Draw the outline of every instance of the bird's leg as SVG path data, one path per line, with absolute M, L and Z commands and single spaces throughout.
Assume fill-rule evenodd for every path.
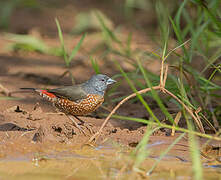
M 81 133 L 82 132 L 86 137 L 86 133 L 85 132 L 78 124 L 74 119 L 73 116 L 69 115 L 66 116 L 74 123 L 75 127 L 79 129 Z
M 75 118 L 80 121 L 83 126 L 85 123 L 86 122 L 82 120 L 78 117 L 74 115 Z
M 91 134 L 95 133 L 94 132 L 93 129 L 92 129 L 90 124 L 88 123 L 87 123 L 78 117 L 76 116 L 74 116 L 75 118 L 79 120 L 82 125 L 88 129 Z

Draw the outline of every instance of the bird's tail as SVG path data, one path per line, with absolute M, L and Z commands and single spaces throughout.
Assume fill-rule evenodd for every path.
M 40 96 L 53 98 L 57 97 L 52 93 L 48 92 L 48 90 L 47 89 L 43 89 L 31 88 L 19 88 L 24 92 L 35 92 L 39 94 Z
M 30 92 L 38 93 L 42 93 L 46 91 L 47 93 L 47 90 L 35 88 L 20 88 L 20 92 L 27 93 L 32 93 Z
M 13 94 L 18 93 L 36 93 L 43 97 L 44 98 L 48 98 L 46 99 L 52 101 L 55 97 L 56 99 L 56 95 L 52 93 L 48 92 L 49 91 L 45 89 L 29 88 L 20 88 L 20 91 L 16 91 L 12 92 Z
M 22 93 L 26 93 L 37 92 L 38 89 L 34 88 L 20 88 L 20 90 L 18 90 L 10 92 L 10 95 L 15 94 Z
M 20 88 L 21 90 L 28 91 L 36 91 L 38 89 L 34 88 Z

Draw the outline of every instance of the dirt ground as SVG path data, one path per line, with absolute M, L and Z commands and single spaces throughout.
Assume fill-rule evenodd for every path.
M 3 31 L 0 35 L 0 83 L 1 87 L 0 112 L 0 174 L 7 179 L 9 176 L 12 180 L 16 175 L 19 179 L 32 177 L 34 174 L 45 179 L 59 179 L 66 176 L 66 179 L 87 179 L 84 174 L 85 168 L 90 173 L 95 180 L 97 172 L 102 179 L 105 173 L 106 177 L 113 177 L 117 168 L 117 174 L 124 172 L 124 178 L 128 176 L 127 168 L 122 163 L 125 157 L 115 160 L 119 152 L 124 152 L 128 155 L 140 141 L 146 131 L 146 127 L 144 124 L 114 119 L 110 120 L 104 129 L 94 148 L 86 146 L 83 146 L 93 134 L 86 129 L 87 136 L 79 132 L 65 115 L 58 113 L 54 107 L 49 103 L 43 100 L 37 95 L 29 93 L 13 93 L 10 98 L 5 97 L 6 93 L 17 91 L 23 87 L 48 88 L 54 88 L 65 85 L 70 85 L 72 80 L 68 77 L 59 78 L 66 70 L 64 63 L 62 58 L 33 52 L 9 52 L 4 49 L 11 42 L 4 38 Z M 58 16 L 65 33 L 64 38 L 68 49 L 74 48 L 81 36 L 70 36 L 66 33 L 71 31 L 73 24 L 69 23 L 78 12 L 88 9 L 80 2 L 73 5 L 64 5 L 63 9 L 55 8 L 54 9 L 42 8 L 38 14 L 22 9 L 16 10 L 11 18 L 9 31 L 15 33 L 40 35 L 40 36 L 48 45 L 55 46 L 59 45 L 54 17 Z M 187 137 L 185 137 L 177 144 L 172 149 L 164 159 L 159 168 L 168 174 L 165 175 L 169 177 L 174 177 L 178 174 L 182 176 L 182 169 L 187 167 L 188 171 L 185 177 L 191 176 L 191 159 L 189 153 Z M 91 33 L 86 39 L 80 51 L 71 63 L 71 70 L 76 83 L 80 83 L 86 80 L 94 74 L 91 64 L 87 55 L 87 51 L 97 44 L 100 40 L 95 38 L 95 34 Z M 94 133 L 99 129 L 105 118 L 100 113 L 108 113 L 117 103 L 111 102 L 111 98 L 122 97 L 130 94 L 132 92 L 124 83 L 118 88 L 118 92 L 110 96 L 106 96 L 104 105 L 95 112 L 89 115 L 80 118 L 89 124 Z M 151 136 L 148 146 L 151 151 L 146 167 L 150 167 L 160 155 L 162 151 L 168 147 L 181 133 L 177 133 L 174 137 L 170 136 L 170 131 L 166 129 L 161 129 Z M 148 119 L 149 117 L 142 105 L 138 103 L 126 103 L 116 112 L 121 115 L 144 118 Z M 151 49 L 155 49 L 151 42 L 144 34 L 135 31 L 133 36 L 134 48 L 143 47 Z M 102 67 L 101 71 L 109 76 L 113 76 L 119 72 L 111 59 L 102 61 L 98 54 L 98 64 Z M 151 61 L 145 64 L 152 72 L 159 73 L 160 63 Z M 161 121 L 164 118 L 158 107 L 153 110 Z M 121 64 L 125 70 L 130 70 L 132 67 L 122 61 Z M 107 13 L 111 14 L 116 24 L 120 22 L 109 10 Z M 214 158 L 201 157 L 205 162 L 215 160 Z M 150 105 L 155 107 L 155 103 L 149 98 Z M 130 30 L 129 27 L 124 29 L 126 35 Z M 175 111 L 176 107 L 171 104 L 171 111 Z M 101 4 L 99 8 L 109 9 Z M 95 157 L 99 157 L 97 161 L 91 161 Z M 76 160 L 83 164 L 75 164 Z M 73 169 L 81 173 L 77 175 Z M 26 168 L 23 169 L 19 168 L 21 165 Z M 150 24 L 155 19 L 150 19 Z M 200 140 L 200 142 L 205 142 L 205 140 Z M 219 150 L 219 146 L 214 146 Z M 112 165 L 116 168 L 111 169 Z M 209 176 L 211 171 L 206 174 Z M 44 167 L 48 170 L 46 173 Z M 88 163 L 84 162 L 85 158 Z M 21 20 L 25 17 L 25 21 Z M 144 44 L 148 41 L 148 45 Z M 6 167 L 10 167 L 9 171 Z
M 87 136 L 79 132 L 68 118 L 64 114 L 59 114 L 51 104 L 43 100 L 38 95 L 29 93 L 16 93 L 11 96 L 15 99 L 2 99 L 0 109 L 0 137 L 1 141 L 0 146 L 0 174 L 7 179 L 12 179 L 16 176 L 22 178 L 29 178 L 35 175 L 37 180 L 40 176 L 46 179 L 63 179 L 61 177 L 87 179 L 85 171 L 91 175 L 92 179 L 105 175 L 107 177 L 115 176 L 117 170 L 117 176 L 127 177 L 127 168 L 122 170 L 124 166 L 121 162 L 127 160 L 129 154 L 139 142 L 143 136 L 146 130 L 146 126 L 142 124 L 129 121 L 111 119 L 103 131 L 94 148 L 90 147 L 84 145 L 89 139 L 92 134 L 86 129 Z M 2 54 L 0 57 L 0 81 L 2 86 L 7 89 L 3 92 L 12 91 L 16 91 L 23 87 L 52 88 L 71 83 L 68 77 L 60 79 L 58 78 L 65 70 L 62 60 L 58 58 L 32 53 L 28 54 Z M 178 177 L 183 176 L 187 178 L 191 176 L 191 159 L 189 153 L 188 142 L 185 137 L 177 144 L 172 149 L 164 158 L 162 162 L 156 170 L 159 175 L 156 179 L 160 176 Z M 170 137 L 170 132 L 166 129 L 162 129 L 151 136 L 148 146 L 151 151 L 149 158 L 144 162 L 146 169 L 150 168 L 155 161 L 166 148 L 178 137 L 179 133 L 174 137 Z M 72 67 L 72 71 L 77 83 L 84 81 L 93 74 L 89 63 L 85 63 L 85 61 L 76 60 Z M 123 106 L 118 110 L 118 114 L 145 118 L 149 117 L 141 105 L 136 103 L 131 105 L 129 102 Z M 105 109 L 101 107 L 93 114 L 80 118 L 91 125 L 93 132 L 97 132 L 104 120 L 99 114 L 102 113 L 108 113 Z M 211 162 L 213 166 L 217 164 L 216 160 L 219 156 L 219 145 L 209 150 L 210 156 L 206 151 L 206 156 L 202 156 L 202 160 L 207 164 Z M 116 152 L 124 152 L 126 157 L 122 157 L 116 160 Z M 116 105 L 106 103 L 105 105 L 110 111 Z M 112 75 L 111 70 L 104 66 L 107 70 L 107 74 Z M 206 176 L 211 177 L 211 170 L 208 170 Z M 163 118 L 162 114 L 158 113 L 158 118 Z M 188 169 L 184 174 L 182 170 L 184 168 Z M 6 167 L 11 167 L 9 172 Z M 105 102 L 109 102 L 109 96 Z M 160 109 L 154 109 L 155 113 Z M 19 169 L 21 165 L 25 168 Z M 89 160 L 93 158 L 98 160 Z M 112 160 L 113 164 L 109 164 Z M 113 170 L 113 166 L 117 169 Z M 205 140 L 200 141 L 205 143 Z M 217 173 L 216 177 L 220 176 Z M 72 172 L 74 168 L 76 171 Z
M 38 95 L 23 93 L 16 93 L 11 95 L 16 98 L 11 100 L 6 99 L 2 99 L 0 108 L 1 116 L 1 123 L 6 125 L 1 127 L 4 137 L 6 132 L 11 133 L 18 139 L 26 137 L 31 141 L 38 131 L 42 131 L 40 137 L 41 141 L 74 143 L 80 143 L 85 142 L 88 138 L 81 134 L 71 124 L 70 120 L 63 115 L 56 114 L 56 109 L 51 106 L 51 104 L 43 100 Z M 68 76 L 61 78 L 60 77 L 66 70 L 65 64 L 61 57 L 57 57 L 33 52 L 7 52 L 5 49 L 10 42 L 2 36 L 0 39 L 0 65 L 0 84 L 8 91 L 16 91 L 23 87 L 48 88 L 53 88 L 66 85 L 70 85 L 72 82 Z M 36 21 L 36 12 L 27 11 L 23 8 L 18 8 L 11 17 L 11 22 L 9 26 L 9 32 L 23 34 L 27 33 L 42 39 L 49 45 L 55 47 L 59 45 L 59 40 L 56 31 L 56 26 L 53 18 L 58 17 L 64 33 L 64 38 L 67 49 L 73 48 L 82 36 L 78 35 L 72 36 L 68 35 L 74 25 L 74 21 L 70 21 L 77 13 L 91 9 L 92 7 L 85 8 L 84 3 L 75 3 L 73 6 L 71 3 L 63 4 L 62 10 L 55 7 L 49 8 L 46 6 L 39 9 L 35 9 L 38 13 Z M 144 133 L 145 126 L 141 124 L 127 121 L 111 120 L 104 131 L 100 141 L 102 141 L 107 135 L 122 143 L 127 144 L 138 142 Z M 75 83 L 80 83 L 90 78 L 95 73 L 87 55 L 87 51 L 99 43 L 100 38 L 96 38 L 96 33 L 88 34 L 83 46 L 75 58 L 71 63 L 71 71 L 75 79 Z M 109 113 L 105 109 L 111 110 L 117 103 L 112 103 L 109 99 L 128 95 L 132 92 L 128 88 L 124 88 L 125 81 L 115 95 L 105 97 L 105 108 L 101 108 L 96 112 L 86 117 L 81 117 L 84 121 L 92 123 L 93 132 L 96 132 L 102 123 L 105 117 L 98 115 L 101 113 Z M 124 105 L 118 114 L 149 118 L 141 104 L 135 103 L 132 108 L 130 105 Z M 98 63 L 101 68 L 101 72 L 111 77 L 119 72 L 111 59 L 102 60 L 97 53 Z M 134 48 L 142 47 L 147 39 L 144 39 L 140 33 L 134 33 L 133 39 L 137 41 L 133 44 Z M 159 72 L 160 62 L 149 62 L 148 65 L 152 71 Z M 129 71 L 132 67 L 122 61 L 122 66 Z M 107 9 L 107 4 L 105 3 L 99 6 L 102 10 Z M 152 49 L 150 42 L 146 48 Z M 25 22 L 20 19 L 26 18 Z M 160 118 L 164 117 L 158 113 Z M 125 33 L 130 32 L 125 29 Z M 19 107 L 19 111 L 14 110 Z M 156 112 L 160 109 L 155 109 Z

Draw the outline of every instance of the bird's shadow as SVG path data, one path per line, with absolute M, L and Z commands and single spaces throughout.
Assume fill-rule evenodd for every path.
M 3 123 L 5 124 L 0 124 L 0 131 L 21 131 L 25 132 L 28 131 L 32 131 L 36 129 L 30 129 L 21 127 L 13 123 Z

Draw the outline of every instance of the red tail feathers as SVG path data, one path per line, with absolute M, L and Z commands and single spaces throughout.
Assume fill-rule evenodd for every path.
M 33 88 L 21 88 L 19 89 L 23 90 L 27 91 L 25 90 L 30 91 L 34 91 L 40 94 L 41 95 L 45 95 L 51 98 L 55 98 L 56 96 L 52 93 L 50 93 L 46 90 L 37 89 Z
M 56 96 L 52 93 L 50 93 L 46 90 L 36 90 L 36 91 L 41 93 L 51 98 L 55 98 Z

